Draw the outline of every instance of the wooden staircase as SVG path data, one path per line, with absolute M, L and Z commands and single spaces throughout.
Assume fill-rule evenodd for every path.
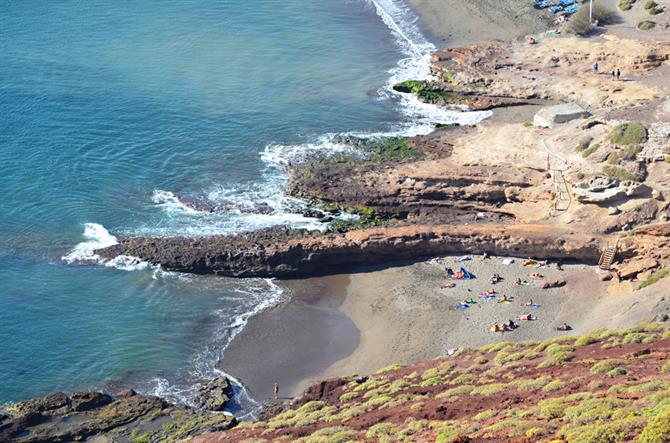
M 557 216 L 569 209 L 572 201 L 570 190 L 563 174 L 563 170 L 559 169 L 552 169 L 551 174 L 553 182 L 553 185 L 556 191 L 556 198 L 550 215 L 553 217 Z
M 599 266 L 599 269 L 608 271 L 611 270 L 611 266 L 615 260 L 618 249 L 618 241 L 614 245 L 608 244 L 604 249 L 601 255 L 598 266 Z

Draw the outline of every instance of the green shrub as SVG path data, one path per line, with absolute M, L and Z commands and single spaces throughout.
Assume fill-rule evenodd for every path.
M 355 392 L 346 392 L 339 397 L 339 400 L 343 402 L 347 402 L 356 398 L 358 394 Z
M 644 341 L 648 336 L 647 334 L 641 333 L 629 333 L 624 336 L 624 341 L 623 339 L 624 344 L 641 343 L 645 342 Z
M 670 276 L 670 270 L 665 269 L 655 272 L 645 280 L 639 285 L 638 289 L 642 289 L 646 287 L 650 286 L 654 284 L 660 280 L 669 276 Z
M 366 434 L 367 438 L 383 440 L 387 439 L 392 435 L 396 434 L 398 430 L 394 424 L 388 423 L 378 423 L 378 424 L 371 426 L 368 430 Z
M 489 360 L 482 356 L 479 356 L 475 358 L 474 362 L 480 365 L 483 365 L 487 363 L 488 361 Z
M 596 143 L 583 151 L 582 154 L 583 158 L 587 158 L 592 154 L 597 151 L 600 147 L 600 144 Z
M 593 26 L 590 21 L 588 8 L 580 8 L 580 10 L 573 14 L 566 26 L 566 32 L 582 36 L 590 34 L 593 30 Z M 618 16 L 615 12 L 604 6 L 598 3 L 593 5 L 593 19 L 597 21 L 601 24 L 611 24 L 617 22 Z
M 580 337 L 575 341 L 575 345 L 578 346 L 584 346 L 596 343 L 598 343 L 600 340 L 599 336 L 596 335 L 592 333 L 593 334 L 584 335 Z
M 539 406 L 540 416 L 547 419 L 555 419 L 563 417 L 565 413 L 565 398 L 551 398 L 544 400 L 540 401 L 538 405 Z
M 656 24 L 654 21 L 648 20 L 644 20 L 637 24 L 638 29 L 647 31 L 652 29 L 655 28 Z
M 654 0 L 648 0 L 644 5 L 644 9 L 651 15 L 656 15 L 664 11 L 664 8 L 659 6 Z
M 605 165 L 602 170 L 604 174 L 611 178 L 621 181 L 629 181 L 627 180 L 636 181 L 642 181 L 642 177 L 640 177 L 621 168 L 611 165 Z
M 597 363 L 592 366 L 590 372 L 593 374 L 604 374 L 626 363 L 626 361 L 621 359 L 607 359 L 609 360 L 604 360 Z
M 432 377 L 423 381 L 421 384 L 422 387 L 427 387 L 440 385 L 445 384 L 445 381 L 440 377 Z
M 618 152 L 612 152 L 608 155 L 607 159 L 607 163 L 610 165 L 617 165 L 621 159 L 621 154 Z
M 376 371 L 375 374 L 382 374 L 388 372 L 390 372 L 401 368 L 403 367 L 399 364 L 392 364 L 388 366 L 387 366 Z
M 564 382 L 560 380 L 554 380 L 543 387 L 542 391 L 545 392 L 554 392 L 562 389 L 566 386 Z
M 635 122 L 628 122 L 616 126 L 609 135 L 609 140 L 614 144 L 620 146 L 638 144 L 636 145 L 643 144 L 647 139 L 647 130 L 643 124 Z
M 641 443 L 666 443 L 670 441 L 670 407 L 665 407 L 662 411 L 650 419 L 640 435 L 638 441 Z
M 618 5 L 618 6 L 622 11 L 626 11 L 632 9 L 633 5 L 634 4 L 636 0 L 619 0 Z M 587 8 L 583 8 L 581 9 L 585 9 Z
M 621 367 L 617 367 L 613 369 L 609 371 L 608 371 L 607 375 L 613 378 L 618 376 L 625 375 L 627 374 L 627 370 L 625 368 Z
M 492 383 L 485 385 L 476 387 L 469 393 L 472 395 L 490 396 L 503 391 L 507 389 L 508 385 L 503 383 Z
M 471 374 L 462 374 L 450 381 L 449 384 L 467 384 L 471 383 L 475 381 L 476 377 Z
M 670 360 L 666 362 L 660 367 L 661 372 L 666 373 L 670 372 Z
M 593 140 L 593 137 L 586 137 L 581 139 L 575 149 L 579 152 L 581 152 L 587 149 L 591 144 Z
M 627 403 L 623 400 L 607 398 L 594 398 L 582 400 L 578 405 L 566 408 L 564 416 L 565 420 L 578 425 L 582 425 L 596 421 L 610 419 L 617 410 L 625 407 Z

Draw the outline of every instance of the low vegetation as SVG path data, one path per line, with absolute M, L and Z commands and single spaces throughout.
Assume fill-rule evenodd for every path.
M 604 165 L 603 168 L 603 173 L 609 177 L 621 181 L 629 181 L 627 180 L 636 181 L 642 181 L 642 178 L 622 168 L 611 165 Z
M 589 147 L 582 151 L 582 155 L 584 158 L 588 158 L 589 156 L 595 152 L 600 148 L 600 144 L 597 143 Z
M 390 217 L 379 213 L 372 208 L 361 206 L 356 206 L 354 207 L 346 208 L 345 212 L 358 217 L 354 219 L 337 219 L 330 224 L 327 230 L 328 233 L 342 233 L 358 229 L 363 229 L 377 227 L 383 225 L 386 221 L 390 220 Z
M 619 9 L 623 11 L 627 11 L 631 9 L 632 9 L 633 5 L 636 1 L 637 0 L 619 0 L 618 5 Z
M 424 157 L 423 153 L 413 148 L 408 138 L 392 138 L 384 141 L 374 143 L 370 149 L 370 157 L 375 160 L 395 160 L 420 159 Z
M 610 142 L 617 146 L 640 145 L 647 141 L 647 131 L 644 125 L 636 122 L 628 122 L 616 126 L 609 135 Z
M 393 89 L 399 92 L 414 94 L 420 100 L 427 103 L 447 105 L 450 104 L 462 104 L 464 101 L 464 97 L 459 93 L 445 89 L 438 83 L 421 80 L 406 80 L 393 86 Z
M 448 442 L 481 441 L 537 441 L 575 443 L 637 442 L 670 442 L 670 326 L 652 323 L 618 331 L 600 329 L 580 337 L 563 336 L 542 342 L 499 343 L 408 366 L 391 365 L 366 378 L 347 378 L 329 386 L 323 386 L 288 406 L 286 410 L 263 421 L 241 426 L 223 435 L 232 441 L 243 440 L 262 442 L 285 440 L 305 443 L 348 441 L 393 442 L 431 441 Z M 646 344 L 653 345 L 651 353 L 636 353 Z
M 670 276 L 670 270 L 664 269 L 655 272 L 645 280 L 641 282 L 638 288 L 643 289 L 656 283 L 660 280 Z
M 652 29 L 656 27 L 656 22 L 649 20 L 644 20 L 637 24 L 638 29 L 647 31 Z
M 660 6 L 653 0 L 647 0 L 644 5 L 644 9 L 651 15 L 656 15 L 662 13 L 664 10 L 664 8 Z
M 566 26 L 566 31 L 573 34 L 585 36 L 594 31 L 594 25 L 590 21 L 589 12 L 589 8 L 583 7 L 572 16 Z M 593 20 L 602 25 L 612 24 L 618 21 L 619 17 L 616 12 L 596 2 L 593 6 Z

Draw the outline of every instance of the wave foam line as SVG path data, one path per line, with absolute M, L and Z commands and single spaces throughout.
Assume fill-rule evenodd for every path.
M 182 382 L 177 381 L 173 383 L 164 378 L 154 378 L 150 383 L 154 386 L 149 388 L 150 393 L 169 400 L 193 406 L 198 387 L 214 378 L 223 376 L 228 377 L 233 384 L 235 389 L 232 406 L 251 414 L 259 405 L 238 379 L 218 368 L 226 349 L 233 340 L 243 329 L 252 317 L 275 306 L 284 300 L 285 296 L 284 290 L 271 279 L 257 280 L 268 286 L 248 286 L 243 289 L 239 288 L 234 291 L 252 298 L 252 306 L 247 310 L 234 317 L 225 325 L 219 328 L 215 333 L 210 343 L 193 357 L 192 364 Z M 228 310 L 214 312 L 223 319 L 230 314 Z

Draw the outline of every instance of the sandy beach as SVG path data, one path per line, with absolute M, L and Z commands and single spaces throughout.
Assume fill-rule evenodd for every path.
M 494 39 L 502 39 L 507 40 L 546 30 L 549 24 L 542 14 L 533 8 L 532 2 L 519 0 L 504 2 L 492 0 L 481 0 L 474 2 L 467 2 L 451 0 L 410 0 L 410 3 L 420 15 L 429 35 L 437 46 L 458 46 L 472 44 Z
M 471 260 L 459 264 L 455 255 L 439 259 L 374 271 L 321 278 L 280 282 L 292 295 L 288 302 L 255 316 L 225 352 L 223 369 L 240 379 L 258 400 L 270 400 L 274 381 L 280 384 L 282 397 L 290 398 L 298 395 L 313 382 L 331 377 L 370 373 L 392 364 L 407 364 L 448 354 L 453 349 L 478 346 L 497 341 L 541 340 L 565 334 L 582 334 L 599 327 L 618 328 L 631 326 L 650 319 L 658 312 L 667 312 L 669 308 L 660 288 L 651 287 L 633 294 L 629 291 L 615 296 L 607 295 L 611 282 L 599 281 L 596 267 L 573 263 L 563 265 L 560 271 L 555 263 L 543 267 L 523 266 L 524 259 L 516 258 L 511 265 L 502 264 L 506 258 L 473 256 Z M 440 288 L 446 283 L 445 268 L 458 270 L 462 266 L 474 274 L 476 279 L 455 281 L 455 288 Z M 490 332 L 490 325 L 511 319 L 520 325 L 515 331 L 501 333 Z M 566 281 L 561 288 L 541 289 L 541 285 L 550 281 Z M 490 288 L 496 291 L 495 298 L 487 300 L 479 295 Z M 556 327 L 565 321 L 574 329 L 569 332 L 556 331 Z M 454 308 L 469 298 L 476 302 L 466 309 Z M 534 321 L 516 321 L 516 315 L 532 314 Z M 488 279 L 497 272 L 505 279 L 492 285 Z M 504 293 L 512 301 L 501 304 L 498 300 Z M 519 286 L 513 284 L 517 277 L 529 283 Z M 531 298 L 536 307 L 524 306 Z M 533 273 L 540 273 L 543 278 L 532 278 Z

